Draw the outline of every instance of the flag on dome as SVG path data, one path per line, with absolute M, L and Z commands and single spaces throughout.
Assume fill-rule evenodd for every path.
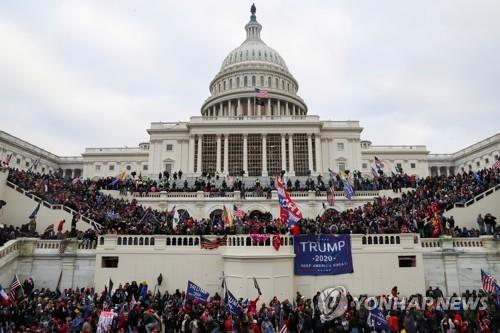
M 263 89 L 257 88 L 255 88 L 256 94 L 255 96 L 256 100 L 256 105 L 259 105 L 264 106 L 265 104 L 265 100 L 269 98 L 268 91 Z

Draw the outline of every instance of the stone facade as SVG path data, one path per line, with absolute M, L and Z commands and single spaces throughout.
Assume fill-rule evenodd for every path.
M 236 296 L 246 298 L 254 298 L 256 292 L 253 285 L 252 277 L 256 276 L 263 293 L 262 300 L 268 302 L 274 295 L 280 299 L 293 298 L 297 290 L 309 298 L 324 287 L 345 286 L 353 295 L 366 294 L 372 295 L 387 294 L 395 284 L 403 295 L 407 296 L 416 292 L 424 293 L 426 288 L 439 286 L 446 295 L 481 288 L 480 270 L 484 269 L 497 277 L 500 273 L 499 244 L 490 237 L 462 239 L 458 238 L 420 239 L 417 235 L 402 234 L 398 235 L 352 235 L 352 246 L 354 273 L 331 276 L 295 276 L 293 269 L 294 253 L 291 236 L 282 236 L 282 246 L 277 252 L 271 244 L 254 245 L 248 235 L 228 236 L 228 245 L 214 250 L 200 249 L 200 236 L 174 236 L 160 235 L 126 236 L 109 235 L 101 237 L 98 244 L 87 245 L 72 241 L 66 244 L 65 250 L 61 253 L 62 241 L 30 239 L 13 240 L 0 247 L 0 284 L 8 285 L 16 273 L 20 279 L 32 276 L 37 287 L 55 288 L 61 275 L 60 288 L 95 286 L 98 290 L 102 290 L 110 277 L 116 285 L 132 280 L 147 281 L 151 289 L 155 288 L 156 278 L 161 273 L 164 279 L 159 289 L 172 292 L 176 289 L 185 290 L 188 280 L 192 280 L 212 294 L 219 291 L 221 274 L 225 273 L 227 285 Z M 401 259 L 412 261 L 413 265 L 401 264 Z

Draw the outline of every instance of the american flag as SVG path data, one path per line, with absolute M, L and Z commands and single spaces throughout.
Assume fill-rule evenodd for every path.
M 285 322 L 279 332 L 280 333 L 288 333 L 288 329 L 286 324 Z
M 330 176 L 331 179 L 335 179 L 337 177 L 337 173 L 332 170 L 330 168 L 328 169 Z
M 483 270 L 481 268 L 481 275 L 482 285 L 482 289 L 486 292 L 496 292 L 497 288 L 497 282 L 495 278 L 490 274 L 488 274 Z
M 383 165 L 382 161 L 379 160 L 377 156 L 374 156 L 374 162 L 378 169 L 383 169 L 384 167 L 384 163 Z
M 236 206 L 237 205 L 233 205 L 233 210 L 232 215 L 237 218 L 241 219 L 245 216 L 245 212 L 243 210 L 239 210 Z
M 200 244 L 202 249 L 206 249 L 211 250 L 216 249 L 220 246 L 226 246 L 227 244 L 227 236 L 222 236 L 224 237 L 219 237 L 212 241 L 204 237 L 201 237 L 201 244 Z
M 11 300 L 15 301 L 16 299 L 17 289 L 21 287 L 20 281 L 19 280 L 16 273 L 10 286 L 9 291 L 9 295 L 11 299 Z
M 268 92 L 268 91 L 263 89 L 257 88 L 255 88 L 256 94 L 256 96 L 254 97 L 258 98 L 267 99 L 269 97 Z
M 492 167 L 494 168 L 492 169 L 499 169 L 500 171 L 500 159 L 498 160 L 494 163 Z

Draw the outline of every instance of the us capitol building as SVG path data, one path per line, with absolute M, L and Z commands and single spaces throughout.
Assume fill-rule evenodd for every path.
M 13 155 L 10 166 L 27 170 L 36 160 L 36 171 L 44 173 L 61 168 L 68 177 L 82 176 L 91 178 L 117 175 L 121 170 L 155 178 L 163 171 L 173 172 L 180 170 L 190 178 L 204 174 L 241 175 L 252 177 L 272 176 L 284 170 L 289 177 L 327 175 L 329 168 L 337 172 L 345 170 L 358 170 L 370 176 L 375 155 L 383 161 L 387 172 L 400 168 L 406 173 L 421 176 L 444 174 L 478 169 L 491 165 L 500 154 L 500 133 L 453 154 L 431 155 L 425 146 L 374 146 L 370 141 L 361 139 L 362 128 L 358 121 L 329 121 L 310 114 L 306 102 L 298 95 L 299 85 L 280 54 L 261 39 L 262 25 L 257 21 L 255 5 L 251 7 L 250 21 L 245 25 L 246 38 L 240 46 L 231 51 L 223 61 L 221 68 L 209 85 L 210 96 L 201 104 L 201 116 L 192 116 L 188 122 L 153 122 L 148 130 L 149 140 L 134 148 L 87 148 L 81 156 L 71 157 L 60 157 L 4 132 L 0 132 L 0 157 L 3 161 L 9 154 Z M 265 92 L 266 98 L 256 99 L 256 88 Z
M 190 180 L 202 174 L 241 175 L 243 171 L 247 178 L 272 176 L 284 170 L 287 177 L 328 176 L 328 171 L 358 170 L 370 176 L 375 155 L 382 160 L 388 173 L 397 167 L 407 173 L 420 176 L 452 174 L 491 166 L 500 154 L 500 133 L 452 154 L 430 155 L 425 146 L 376 146 L 361 139 L 362 128 L 357 121 L 324 121 L 309 113 L 307 105 L 298 94 L 298 83 L 279 54 L 261 40 L 261 29 L 252 6 L 250 21 L 245 25 L 246 39 L 224 59 L 220 70 L 209 85 L 210 95 L 201 106 L 201 116 L 191 117 L 189 121 L 152 123 L 148 131 L 150 141 L 133 148 L 87 148 L 81 156 L 61 157 L 0 130 L 0 160 L 9 159 L 9 167 L 46 173 L 61 169 L 69 177 L 93 177 L 115 176 L 124 171 L 157 178 L 160 172 L 182 171 Z M 222 271 L 233 294 L 245 298 L 255 297 L 253 277 L 258 278 L 263 292 L 262 300 L 269 301 L 274 295 L 281 299 L 292 299 L 297 291 L 309 297 L 325 287 L 344 286 L 353 294 L 385 294 L 396 284 L 405 295 L 424 292 L 430 286 L 438 286 L 447 294 L 480 288 L 480 269 L 487 269 L 498 275 L 500 264 L 498 244 L 492 237 L 421 239 L 417 234 L 351 235 L 353 273 L 330 276 L 301 276 L 294 274 L 294 239 L 288 235 L 282 235 L 279 250 L 270 243 L 254 243 L 249 235 L 228 235 L 226 245 L 210 251 L 201 248 L 199 235 L 108 235 L 99 235 L 97 244 L 88 244 L 73 240 L 15 239 L 0 247 L 0 283 L 7 286 L 15 273 L 22 279 L 32 276 L 38 287 L 53 288 L 60 283 L 62 288 L 94 286 L 100 291 L 111 278 L 117 284 L 129 281 L 146 281 L 152 286 L 160 273 L 165 278 L 160 290 L 184 289 L 188 280 L 194 281 L 212 294 L 220 289 Z M 234 205 L 246 212 L 269 212 L 279 217 L 278 194 L 273 190 L 270 198 L 261 193 L 247 193 L 243 199 L 239 191 L 215 195 L 205 192 L 158 192 L 138 195 L 109 190 L 107 194 L 122 199 L 136 199 L 138 204 L 163 210 L 182 209 L 194 218 L 205 218 L 216 211 Z M 83 232 L 90 227 L 91 220 L 68 207 L 46 202 L 7 180 L 8 171 L 0 169 L 0 198 L 8 203 L 0 212 L 0 224 L 24 224 L 38 203 L 42 203 L 35 226 L 42 233 L 50 224 L 80 216 L 76 227 Z M 475 227 L 477 213 L 491 212 L 498 215 L 499 186 L 482 195 L 480 203 L 454 208 L 444 214 L 454 214 L 458 226 Z M 299 191 L 290 193 L 304 216 L 314 218 L 322 212 L 327 193 L 311 191 Z M 335 209 L 342 210 L 368 203 L 377 197 L 402 195 L 391 191 L 357 191 L 352 201 L 344 198 L 342 193 L 336 193 Z

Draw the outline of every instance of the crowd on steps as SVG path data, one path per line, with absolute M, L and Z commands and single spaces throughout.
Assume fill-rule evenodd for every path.
M 298 291 L 294 299 L 279 299 L 275 296 L 270 302 L 264 302 L 257 293 L 254 299 L 237 299 L 229 306 L 226 292 L 216 293 L 203 300 L 191 297 L 189 293 L 177 290 L 160 292 L 157 284 L 153 289 L 146 284 L 133 281 L 113 288 L 112 282 L 102 290 L 87 288 L 52 290 L 46 288 L 36 289 L 34 281 L 30 278 L 11 292 L 9 297 L 3 301 L 0 313 L 0 332 L 56 332 L 60 333 L 75 332 L 120 332 L 141 333 L 145 332 L 186 333 L 265 333 L 286 332 L 295 333 L 338 332 L 355 333 L 368 332 L 391 333 L 399 332 L 416 333 L 450 332 L 465 333 L 492 333 L 500 329 L 500 311 L 496 307 L 494 294 L 481 291 L 467 291 L 461 295 L 464 302 L 480 304 L 477 308 L 459 306 L 449 307 L 450 301 L 439 288 L 429 288 L 425 295 L 418 294 L 403 298 L 396 287 L 386 294 L 375 297 L 380 305 L 383 299 L 388 306 L 379 306 L 377 316 L 372 307 L 360 305 L 369 303 L 356 301 L 362 299 L 363 295 L 355 299 L 348 292 L 342 305 L 343 311 L 332 317 L 324 318 L 325 310 L 321 308 L 320 294 L 304 296 Z M 404 307 L 400 305 L 406 299 L 413 307 Z
M 465 228 L 455 225 L 454 217 L 446 218 L 443 214 L 444 210 L 451 205 L 465 202 L 480 193 L 500 183 L 500 174 L 498 169 L 486 169 L 476 172 L 461 173 L 451 176 L 441 176 L 421 178 L 414 178 L 399 174 L 397 178 L 383 177 L 376 181 L 389 184 L 401 182 L 402 186 L 410 185 L 414 189 L 395 198 L 378 197 L 362 206 L 340 212 L 327 206 L 322 214 L 313 219 L 302 219 L 291 226 L 279 218 L 274 218 L 269 212 L 256 216 L 251 216 L 244 211 L 241 218 L 235 218 L 228 222 L 223 216 L 215 214 L 210 217 L 199 219 L 191 218 L 187 211 L 161 211 L 141 206 L 135 199 L 130 200 L 118 199 L 103 193 L 101 189 L 109 188 L 110 183 L 118 180 L 102 179 L 95 181 L 80 178 L 70 179 L 55 175 L 41 174 L 10 169 L 8 180 L 52 204 L 62 204 L 97 222 L 98 226 L 94 225 L 95 233 L 141 234 L 219 235 L 256 233 L 263 234 L 285 234 L 289 232 L 293 234 L 346 233 L 369 234 L 418 232 L 423 237 L 438 237 L 445 234 L 460 237 L 473 237 L 485 232 L 496 233 L 495 224 L 487 229 Z M 72 222 L 72 237 L 77 235 L 75 224 L 78 219 L 76 216 Z M 53 227 L 49 232 L 56 233 Z

